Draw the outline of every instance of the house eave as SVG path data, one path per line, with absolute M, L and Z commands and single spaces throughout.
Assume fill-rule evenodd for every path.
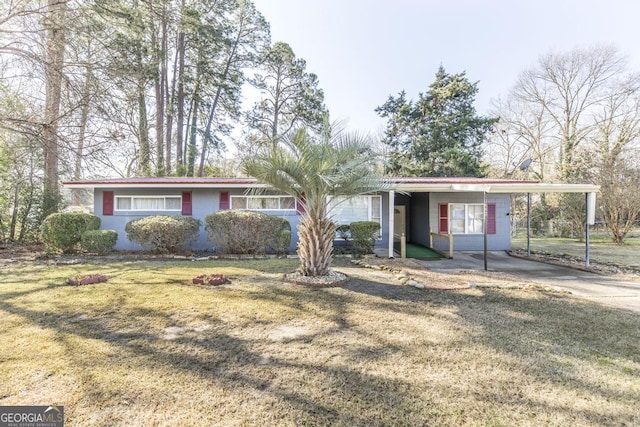
M 132 183 L 128 184 L 122 183 L 63 183 L 64 186 L 70 188 L 86 188 L 93 189 L 116 188 L 124 189 L 125 188 L 160 188 L 165 189 L 170 188 L 174 189 L 195 188 L 235 189 L 260 188 L 267 188 L 267 185 L 254 183 L 250 184 L 214 184 L 192 183 L 166 183 L 162 184 L 142 183 Z
M 406 193 L 419 192 L 483 192 L 499 194 L 526 193 L 594 193 L 599 191 L 600 186 L 589 184 L 572 184 L 550 183 L 490 183 L 486 184 L 402 184 L 397 184 L 392 186 L 393 190 Z
M 407 193 L 418 192 L 476 192 L 499 193 L 587 193 L 598 192 L 600 187 L 596 185 L 585 184 L 547 183 L 532 181 L 522 181 L 486 178 L 421 178 L 394 178 L 384 179 L 390 190 Z M 254 178 L 176 177 L 134 177 L 128 178 L 76 181 L 71 181 L 62 183 L 69 188 L 110 189 L 129 189 L 138 188 L 171 189 L 199 188 L 204 189 L 212 188 L 219 189 L 259 189 L 268 188 L 267 185 L 259 183 Z
M 255 179 L 247 178 L 209 178 L 175 177 L 135 177 L 129 178 L 76 181 L 65 182 L 62 184 L 69 188 L 111 189 L 158 188 L 166 189 L 203 188 L 229 189 L 266 188 L 266 185 L 258 183 Z

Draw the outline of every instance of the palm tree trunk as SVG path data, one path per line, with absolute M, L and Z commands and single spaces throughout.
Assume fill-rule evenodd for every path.
M 328 274 L 332 262 L 333 242 L 335 235 L 336 227 L 334 223 L 323 216 L 313 215 L 309 215 L 298 225 L 298 237 L 299 235 L 298 253 L 300 260 L 300 274 L 307 276 L 323 276 Z

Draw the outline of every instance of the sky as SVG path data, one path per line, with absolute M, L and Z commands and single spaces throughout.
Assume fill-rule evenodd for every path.
M 479 92 L 476 98 L 476 110 L 483 115 L 489 114 L 492 100 L 506 96 L 521 72 L 534 66 L 540 55 L 567 52 L 577 48 L 586 48 L 599 44 L 612 45 L 628 58 L 628 70 L 640 70 L 640 2 L 632 0 L 458 0 L 452 1 L 410 0 L 253 0 L 256 6 L 270 23 L 272 40 L 288 42 L 297 56 L 307 61 L 307 71 L 317 74 L 332 120 L 343 120 L 347 128 L 378 135 L 384 127 L 384 121 L 373 110 L 384 103 L 389 96 L 405 90 L 409 99 L 417 99 L 419 92 L 426 92 L 441 64 L 449 74 L 465 71 L 470 81 L 478 83 Z

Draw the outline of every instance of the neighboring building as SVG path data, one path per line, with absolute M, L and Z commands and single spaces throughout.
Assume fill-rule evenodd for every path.
M 348 200 L 334 200 L 333 219 L 338 224 L 348 224 L 354 221 L 370 220 L 381 222 L 381 235 L 377 246 L 388 249 L 392 256 L 394 234 L 406 233 L 407 241 L 430 246 L 430 233 L 453 234 L 454 250 L 483 250 L 485 235 L 484 212 L 487 216 L 486 230 L 487 250 L 510 250 L 510 202 L 512 193 L 570 192 L 593 193 L 599 190 L 597 186 L 585 184 L 548 184 L 535 182 L 481 178 L 389 178 L 390 189 L 376 194 L 355 197 Z M 226 209 L 243 209 L 256 210 L 285 218 L 291 223 L 293 234 L 291 250 L 295 249 L 297 242 L 296 230 L 302 214 L 300 207 L 292 196 L 274 193 L 256 194 L 255 190 L 267 188 L 252 178 L 145 177 L 66 182 L 68 188 L 92 188 L 94 195 L 94 213 L 102 219 L 101 228 L 118 231 L 117 250 L 138 250 L 142 248 L 126 238 L 125 227 L 128 222 L 145 216 L 162 214 L 191 216 L 203 222 L 203 227 L 192 249 L 199 250 L 214 250 L 213 244 L 208 241 L 204 228 L 204 218 L 213 212 Z

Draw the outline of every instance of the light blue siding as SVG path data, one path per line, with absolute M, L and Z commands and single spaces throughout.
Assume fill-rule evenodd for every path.
M 487 241 L 488 250 L 495 251 L 506 250 L 510 249 L 510 194 L 487 194 L 487 204 L 495 203 L 496 207 L 496 234 L 488 234 Z M 483 193 L 474 193 L 454 192 L 452 193 L 430 193 L 430 222 L 435 233 L 437 231 L 438 223 L 438 205 L 444 203 L 483 203 Z M 483 234 L 454 234 L 453 241 L 454 251 L 464 250 L 473 251 L 479 251 L 484 249 L 484 238 Z
M 163 214 L 172 215 L 181 215 L 181 212 L 133 212 L 129 211 L 123 212 L 114 211 L 113 215 L 103 215 L 103 191 L 114 191 L 114 196 L 159 195 L 176 195 L 181 196 L 182 192 L 192 192 L 192 217 L 201 221 L 201 227 L 196 241 L 189 248 L 194 250 L 209 251 L 214 250 L 214 244 L 208 239 L 205 227 L 205 217 L 219 210 L 220 192 L 228 192 L 232 195 L 242 195 L 246 192 L 242 189 L 172 189 L 168 190 L 160 189 L 110 189 L 95 189 L 94 196 L 94 213 L 102 219 L 101 228 L 115 230 L 118 234 L 118 239 L 115 248 L 117 250 L 143 250 L 141 246 L 127 239 L 125 229 L 127 223 L 133 220 L 147 216 Z M 292 241 L 290 249 L 295 250 L 298 241 L 296 232 L 300 217 L 295 211 L 261 211 L 268 214 L 283 217 L 290 222 L 292 230 Z
M 246 195 L 245 189 L 193 189 L 189 188 L 177 189 L 167 189 L 147 188 L 127 189 L 107 188 L 94 190 L 94 213 L 102 219 L 101 228 L 114 230 L 118 233 L 117 250 L 142 250 L 139 245 L 126 239 L 125 226 L 130 221 L 150 215 L 163 214 L 159 212 L 122 212 L 114 211 L 113 215 L 103 216 L 103 191 L 114 191 L 114 196 L 159 195 L 169 196 L 174 195 L 181 196 L 182 192 L 192 192 L 192 217 L 200 220 L 202 224 L 197 240 L 192 244 L 191 249 L 198 250 L 214 250 L 213 243 L 208 240 L 204 222 L 206 216 L 219 210 L 221 192 L 227 192 L 231 195 Z M 438 225 L 438 204 L 443 203 L 482 203 L 483 197 L 481 193 L 451 192 L 453 193 L 414 193 L 410 195 L 396 195 L 398 204 L 407 205 L 407 224 L 410 240 L 425 245 L 429 242 L 429 226 L 436 232 Z M 488 236 L 488 250 L 510 250 L 510 194 L 488 194 L 487 203 L 496 203 L 496 234 Z M 454 250 L 483 250 L 483 235 L 458 235 L 454 236 Z M 382 238 L 376 242 L 376 247 L 388 248 L 389 231 L 389 193 L 385 191 L 382 195 Z M 292 241 L 290 249 L 294 251 L 298 244 L 297 228 L 302 216 L 293 211 L 261 211 L 268 214 L 283 217 L 290 222 L 292 230 Z M 175 216 L 181 212 L 173 212 Z

